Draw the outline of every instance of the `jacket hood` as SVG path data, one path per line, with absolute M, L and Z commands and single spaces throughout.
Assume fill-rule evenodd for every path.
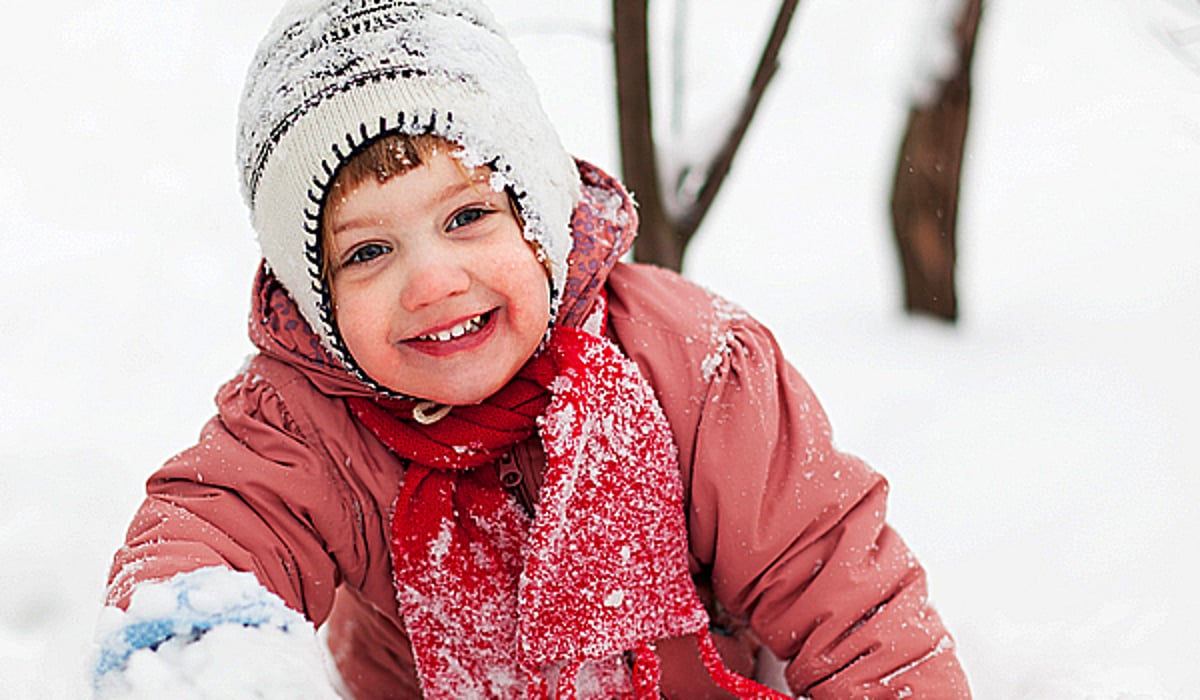
M 570 225 L 573 244 L 567 263 L 567 275 L 555 323 L 573 327 L 582 326 L 600 302 L 603 287 L 611 271 L 632 246 L 638 224 L 634 201 L 620 182 L 597 167 L 583 161 L 576 161 L 581 181 L 580 197 L 573 210 Z M 379 393 L 352 374 L 324 345 L 284 286 L 263 262 L 255 280 L 248 336 L 261 353 L 300 369 L 323 393 L 332 396 L 375 396 Z

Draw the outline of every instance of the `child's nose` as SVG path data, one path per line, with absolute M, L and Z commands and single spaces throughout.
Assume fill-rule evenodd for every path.
M 470 287 L 470 276 L 451 251 L 436 248 L 423 251 L 411 260 L 411 266 L 401 293 L 401 305 L 408 311 L 415 311 L 444 299 L 465 293 Z

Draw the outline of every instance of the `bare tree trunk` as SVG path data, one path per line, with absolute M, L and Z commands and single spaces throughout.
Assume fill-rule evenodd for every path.
M 951 322 L 957 320 L 958 308 L 955 283 L 956 233 L 962 161 L 969 116 L 972 59 L 982 12 L 983 0 L 964 0 L 962 12 L 955 26 L 955 40 L 959 61 L 955 73 L 940 85 L 940 93 L 927 104 L 914 105 L 910 112 L 906 134 L 900 148 L 891 203 L 893 228 L 903 267 L 906 309 L 910 312 L 923 312 Z
M 703 183 L 694 200 L 687 203 L 675 217 L 669 216 L 661 186 L 662 179 L 654 143 L 648 39 L 647 0 L 613 0 L 614 55 L 616 67 L 618 120 L 623 176 L 638 201 L 641 226 L 634 258 L 680 271 L 685 249 L 711 206 L 729 170 L 768 85 L 778 68 L 778 55 L 800 0 L 782 0 L 770 37 L 764 46 L 757 69 L 740 110 L 711 162 L 703 164 Z M 672 177 L 665 181 L 677 182 L 680 178 Z
M 626 186 L 633 192 L 639 207 L 640 230 L 634 257 L 640 261 L 653 262 L 678 271 L 681 267 L 685 242 L 679 238 L 667 215 L 660 187 L 658 163 L 653 134 L 653 117 L 651 104 L 650 63 L 648 40 L 648 0 L 613 0 L 614 51 L 616 66 L 617 107 L 623 177 Z

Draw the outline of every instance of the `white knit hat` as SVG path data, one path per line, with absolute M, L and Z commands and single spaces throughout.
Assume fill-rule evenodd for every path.
M 391 133 L 438 135 L 463 147 L 462 161 L 469 166 L 487 165 L 493 170 L 492 187 L 512 191 L 525 221 L 525 235 L 549 258 L 553 307 L 557 306 L 566 279 L 567 257 L 571 247 L 570 217 L 579 195 L 579 173 L 543 111 L 533 83 L 489 11 L 476 0 L 291 0 L 283 9 L 260 46 L 248 74 L 240 110 L 238 152 L 243 191 L 265 260 L 328 348 L 353 370 L 357 371 L 336 330 L 328 285 L 321 273 L 320 219 L 326 195 L 340 166 L 380 136 Z

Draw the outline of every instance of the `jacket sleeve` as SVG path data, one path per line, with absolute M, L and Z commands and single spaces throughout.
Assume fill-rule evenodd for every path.
M 362 511 L 336 471 L 333 460 L 310 426 L 303 425 L 284 402 L 277 382 L 262 377 L 271 366 L 254 361 L 240 376 L 223 387 L 217 395 L 218 415 L 205 425 L 198 444 L 171 459 L 147 481 L 147 496 L 130 524 L 125 542 L 114 558 L 109 580 L 108 603 L 125 609 L 135 588 L 144 583 L 165 581 L 180 573 L 216 566 L 254 574 L 266 589 L 318 626 L 327 616 L 344 569 L 353 567 L 354 553 L 363 550 L 355 525 Z
M 925 572 L 898 535 L 885 522 L 888 482 L 859 460 L 834 449 L 827 417 L 807 384 L 785 359 L 770 332 L 742 313 L 726 313 L 727 331 L 715 335 L 720 343 L 706 372 L 711 377 L 689 453 L 681 455 L 689 488 L 689 526 L 693 555 L 710 573 L 715 597 L 732 615 L 747 620 L 758 637 L 775 655 L 787 662 L 786 679 L 792 690 L 818 700 L 841 698 L 970 698 L 970 693 L 947 630 L 927 601 Z

